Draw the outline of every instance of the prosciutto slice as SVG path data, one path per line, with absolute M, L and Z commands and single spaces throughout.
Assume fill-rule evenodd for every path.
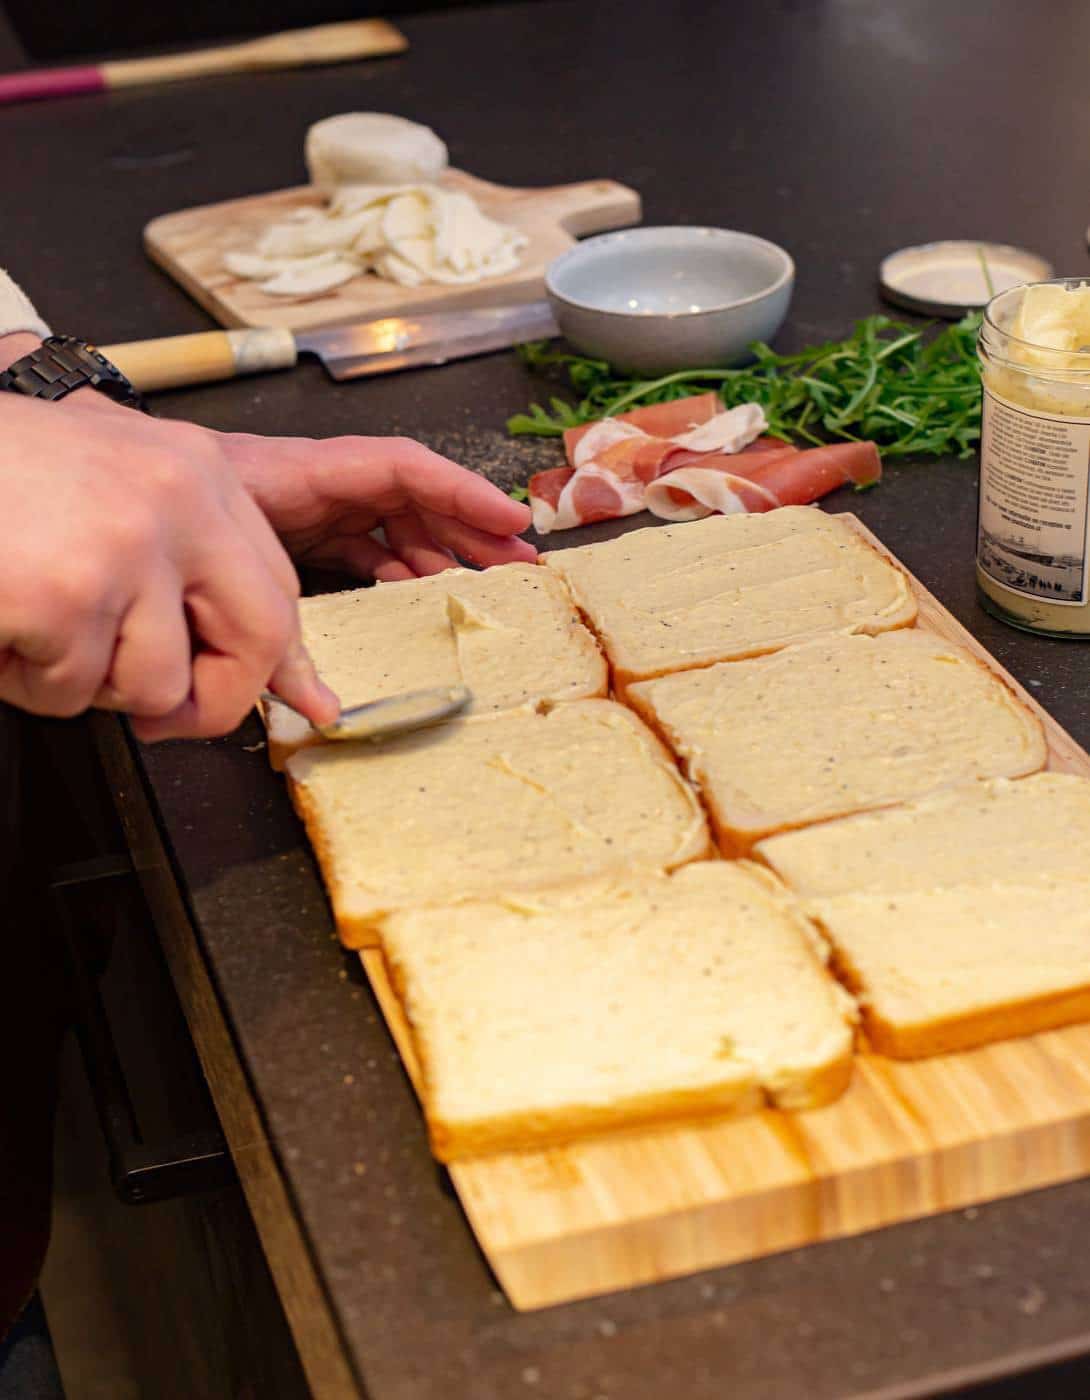
M 645 509 L 646 482 L 634 477 L 622 477 L 604 467 L 591 464 L 579 469 L 560 468 L 535 475 L 528 484 L 533 527 L 539 534 L 626 516 Z
M 587 434 L 605 423 L 621 423 L 635 427 L 646 436 L 668 438 L 704 423 L 722 411 L 722 405 L 716 393 L 710 392 L 666 403 L 642 407 L 612 418 L 566 430 L 563 436 L 568 465 L 577 466 L 574 456 L 576 447 Z
M 668 520 L 698 519 L 715 512 L 766 511 L 786 504 L 808 504 L 849 481 L 862 486 L 880 478 L 878 451 L 872 442 L 838 444 L 802 451 L 763 432 L 767 425 L 761 405 L 747 403 L 725 411 L 714 392 L 640 409 L 566 431 L 564 437 L 568 466 L 536 474 L 528 485 L 534 528 L 540 534 L 629 515 L 646 508 Z
M 541 534 L 607 519 L 620 518 L 644 509 L 647 486 L 663 473 L 713 451 L 731 453 L 742 450 L 760 434 L 766 425 L 762 409 L 755 403 L 724 411 L 713 393 L 662 405 L 657 405 L 567 431 L 564 438 L 570 466 L 537 474 L 530 482 L 529 495 L 535 529 Z M 670 437 L 662 433 L 666 428 L 675 430 Z
M 787 505 L 811 504 L 832 490 L 850 482 L 862 487 L 880 480 L 881 468 L 877 447 L 871 442 L 840 443 L 801 451 L 766 440 L 759 448 L 756 443 L 740 455 L 710 454 L 673 466 L 645 488 L 645 505 L 655 516 L 672 521 L 697 520 L 713 513 L 761 512 Z

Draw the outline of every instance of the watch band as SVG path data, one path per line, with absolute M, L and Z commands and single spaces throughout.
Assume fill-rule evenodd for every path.
M 55 401 L 81 387 L 94 387 L 119 403 L 142 408 L 142 398 L 124 374 L 93 346 L 74 337 L 49 336 L 33 351 L 16 361 L 0 375 L 0 391 L 8 391 Z

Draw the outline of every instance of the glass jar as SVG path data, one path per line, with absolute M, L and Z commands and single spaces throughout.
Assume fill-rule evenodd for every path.
M 995 296 L 987 306 L 978 340 L 983 386 L 977 550 L 977 584 L 984 609 L 1010 624 L 1032 632 L 1071 638 L 1090 638 L 1090 593 L 1088 589 L 1088 496 L 1090 492 L 1090 347 L 1060 350 L 1021 339 L 1011 331 L 1027 288 L 1018 286 Z M 1072 289 L 1084 285 L 1084 279 L 1062 279 L 1048 285 Z

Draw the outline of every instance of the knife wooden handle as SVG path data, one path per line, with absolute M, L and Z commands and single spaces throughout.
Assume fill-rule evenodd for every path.
M 289 330 L 272 328 L 208 332 L 98 347 L 126 375 L 139 391 L 149 391 L 222 380 L 249 374 L 295 366 L 297 351 L 293 334 Z
M 108 88 L 173 81 L 207 75 L 345 62 L 353 59 L 401 52 L 408 46 L 404 35 L 384 19 L 364 19 L 330 24 L 280 33 L 237 44 L 170 55 L 107 62 L 100 65 L 102 76 Z

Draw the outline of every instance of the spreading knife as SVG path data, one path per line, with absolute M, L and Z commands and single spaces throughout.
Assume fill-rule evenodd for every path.
M 335 381 L 422 366 L 432 366 L 510 346 L 521 341 L 553 337 L 559 334 L 548 303 L 541 301 L 510 306 L 425 313 L 297 331 L 275 327 L 208 332 L 99 347 L 139 390 L 151 391 L 220 380 L 294 366 L 301 354 L 317 355 Z
M 336 741 L 355 741 L 386 738 L 428 727 L 459 714 L 465 710 L 474 698 L 472 692 L 463 685 L 449 685 L 399 694 L 342 709 L 336 721 L 315 728 L 324 739 Z M 289 703 L 280 697 L 264 691 L 261 698 L 266 706 Z

